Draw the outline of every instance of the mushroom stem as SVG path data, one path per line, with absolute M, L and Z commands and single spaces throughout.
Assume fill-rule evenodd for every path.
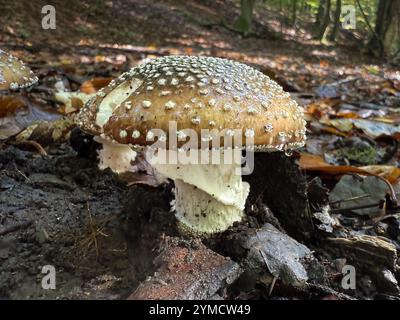
M 174 204 L 175 214 L 183 230 L 187 232 L 204 235 L 224 231 L 237 222 L 242 220 L 244 214 L 243 212 L 249 191 L 249 184 L 242 181 L 240 173 L 240 161 L 234 161 L 236 155 L 240 160 L 241 150 L 228 151 L 234 155 L 231 162 L 226 163 L 224 156 L 227 152 L 220 152 L 219 157 L 222 164 L 204 164 L 200 163 L 196 164 L 180 164 L 178 158 L 178 164 L 162 164 L 151 161 L 151 164 L 162 174 L 174 180 L 175 184 L 175 199 Z
M 118 174 L 125 172 L 134 172 L 137 170 L 133 165 L 137 154 L 130 146 L 113 143 L 106 140 L 97 136 L 93 139 L 97 142 L 102 144 L 102 148 L 99 152 L 99 168 L 102 170 L 109 168 Z
M 243 210 L 245 208 L 239 208 L 234 205 L 228 205 L 224 204 L 202 190 L 193 185 L 186 183 L 179 179 L 175 180 L 175 200 L 174 205 L 175 211 L 175 215 L 179 222 L 182 229 L 186 232 L 200 234 L 212 234 L 212 233 L 224 231 L 235 223 L 241 221 L 244 215 Z
M 199 150 L 195 150 L 195 156 L 190 154 L 191 161 L 187 162 L 187 154 L 175 153 L 177 161 L 173 164 L 158 154 L 147 158 L 152 167 L 162 175 L 175 181 L 175 199 L 173 203 L 173 209 L 183 231 L 190 234 L 205 235 L 224 231 L 237 222 L 241 221 L 244 215 L 245 202 L 249 192 L 249 184 L 241 180 L 241 149 L 226 151 L 213 151 L 206 155 Z M 112 143 L 100 137 L 95 137 L 96 141 L 102 144 L 102 148 L 99 153 L 99 169 L 111 168 L 115 173 L 134 172 L 138 169 L 134 165 L 136 154 L 128 145 Z M 205 157 L 209 159 L 204 162 Z

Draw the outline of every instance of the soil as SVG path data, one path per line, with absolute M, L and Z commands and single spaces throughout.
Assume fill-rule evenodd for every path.
M 39 155 L 35 152 L 22 150 L 10 145 L 0 151 L 0 186 L 1 224 L 11 230 L 0 237 L 0 275 L 0 299 L 23 299 L 34 298 L 57 299 L 123 299 L 130 295 L 141 281 L 154 272 L 153 260 L 156 254 L 154 251 L 164 235 L 178 236 L 174 216 L 169 210 L 172 198 L 171 183 L 158 187 L 136 186 L 129 188 L 113 173 L 97 169 L 97 161 L 93 161 L 92 155 L 80 156 L 67 143 L 48 150 L 49 154 L 45 156 Z M 250 204 L 257 196 L 265 190 L 265 186 L 255 178 L 259 172 L 249 177 L 253 187 L 248 206 L 249 220 L 242 225 L 261 226 L 268 218 L 267 214 L 257 211 L 257 205 Z M 56 290 L 43 290 L 42 285 L 43 274 L 42 267 L 46 265 L 53 265 L 56 269 Z M 219 238 L 217 251 L 226 251 L 224 243 Z M 270 159 L 272 167 L 273 162 L 285 157 L 273 155 Z M 256 163 L 267 160 L 265 156 L 261 156 Z M 292 205 L 301 204 L 301 201 L 294 199 Z
M 0 256 L 2 261 L 0 265 L 0 297 L 10 299 L 43 298 L 120 298 L 131 292 L 132 288 L 138 280 L 130 271 L 126 241 L 116 226 L 117 218 L 115 214 L 121 211 L 120 198 L 126 189 L 121 185 L 114 184 L 111 173 L 97 171 L 95 163 L 76 156 L 75 152 L 68 146 L 64 145 L 56 149 L 48 156 L 43 157 L 31 152 L 22 151 L 11 146 L 0 152 L 1 172 L 1 191 L 0 196 L 2 225 L 6 226 L 27 221 L 33 222 L 25 228 L 2 236 L 0 240 Z M 57 290 L 43 290 L 41 284 L 42 276 L 41 270 L 43 265 L 52 265 L 56 267 Z M 83 277 L 86 285 L 82 286 Z

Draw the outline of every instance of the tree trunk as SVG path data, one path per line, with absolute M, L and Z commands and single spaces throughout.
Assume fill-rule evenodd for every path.
M 369 46 L 375 54 L 381 57 L 386 56 L 394 59 L 396 55 L 400 55 L 400 0 L 379 0 L 376 21 L 375 32 L 369 44 Z
M 331 33 L 329 37 L 330 42 L 331 41 L 335 41 L 340 27 L 340 20 L 342 5 L 342 1 L 340 0 L 336 0 L 336 7 L 334 17 L 334 25 Z
M 315 25 L 319 28 L 321 26 L 323 19 L 325 10 L 326 0 L 320 0 L 319 3 L 318 11 L 317 12 Z
M 327 28 L 330 22 L 330 17 L 331 1 L 329 0 L 321 0 L 320 2 L 320 6 L 318 11 L 317 20 L 317 24 L 316 28 L 317 28 L 316 34 L 316 38 L 320 40 L 322 40 L 325 34 Z
M 305 14 L 308 10 L 307 11 L 308 7 L 306 1 L 307 0 L 302 0 L 301 4 L 300 5 L 299 15 L 301 16 Z
M 254 7 L 256 0 L 241 0 L 241 15 L 237 21 L 235 26 L 238 31 L 242 32 L 244 36 L 246 36 L 250 33 L 251 29 L 252 20 Z
M 297 0 L 293 0 L 292 3 L 292 18 L 291 20 L 292 26 L 295 26 L 296 21 L 297 5 Z

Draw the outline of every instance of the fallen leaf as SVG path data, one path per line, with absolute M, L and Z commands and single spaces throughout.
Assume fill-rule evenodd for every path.
M 342 118 L 350 118 L 354 119 L 359 118 L 359 115 L 355 112 L 353 112 L 348 110 L 345 110 L 337 112 L 336 116 Z
M 325 125 L 331 126 L 337 129 L 342 132 L 348 132 L 352 130 L 353 128 L 353 123 L 352 119 L 342 118 L 344 119 L 330 119 L 324 118 L 326 119 L 321 119 L 320 122 Z
M 336 174 L 357 173 L 363 175 L 367 175 L 378 176 L 383 178 L 387 180 L 391 183 L 395 183 L 400 176 L 400 168 L 392 166 L 382 165 L 374 165 L 358 167 L 352 166 L 335 166 L 328 163 L 321 157 L 319 156 L 306 153 L 300 153 L 299 166 L 303 169 L 309 171 L 317 171 L 330 174 Z
M 380 67 L 376 65 L 368 65 L 370 66 L 366 66 L 365 69 L 368 73 L 370 73 L 374 75 L 379 75 L 380 71 Z
M 306 153 L 301 153 L 300 155 L 299 164 L 300 168 L 307 170 L 317 168 L 319 167 L 332 166 L 326 162 L 323 158 L 319 156 Z
M 95 55 L 94 61 L 97 63 L 102 62 L 106 60 L 106 56 L 101 55 L 97 55 L 96 57 Z
M 319 66 L 324 68 L 329 66 L 329 61 L 325 60 L 320 60 L 319 64 L 321 65 Z
M 339 136 L 346 137 L 347 135 L 347 134 L 340 131 L 335 128 L 327 126 L 325 126 L 321 128 L 321 131 L 324 132 Z
M 334 99 L 326 98 L 327 99 L 323 99 L 315 101 L 309 104 L 306 108 L 306 113 L 310 114 L 319 119 L 320 118 L 329 114 L 335 114 L 333 107 L 337 105 L 340 101 L 338 99 Z
M 319 121 L 325 125 L 334 127 L 335 128 L 342 132 L 349 132 L 355 127 L 363 131 L 365 134 L 374 139 L 381 136 L 390 136 L 395 138 L 399 138 L 400 134 L 400 125 L 397 125 L 385 122 L 363 119 L 351 119 L 347 118 L 337 119 L 332 119 L 324 118 Z
M 98 77 L 85 81 L 82 85 L 81 84 L 80 91 L 87 94 L 91 94 L 95 93 L 102 88 L 106 86 L 111 82 L 113 78 L 109 77 Z
M 58 91 L 60 92 L 56 92 L 54 96 L 55 100 L 63 104 L 64 106 L 65 107 L 59 109 L 60 113 L 66 114 L 74 112 L 78 110 L 84 106 L 84 104 L 95 94 L 89 94 L 82 92 L 70 92 Z
M 34 141 L 40 144 L 41 146 L 46 147 L 55 143 L 60 143 L 68 141 L 71 131 L 75 126 L 73 119 L 70 117 L 66 118 L 61 118 L 54 121 L 42 121 L 36 124 L 31 125 L 24 130 L 15 137 L 15 141 L 18 143 L 25 141 Z
M 353 119 L 352 121 L 355 127 L 356 127 L 361 130 L 366 134 L 373 138 L 376 138 L 383 135 L 395 137 L 399 135 L 400 135 L 400 125 L 394 125 L 386 123 L 376 121 L 361 119 Z
M 25 103 L 22 99 L 17 96 L 0 96 L 0 117 L 4 117 L 8 115 L 9 114 L 16 112 L 16 110 L 26 108 L 26 104 Z
M 387 191 L 387 184 L 375 176 L 359 177 L 352 175 L 344 175 L 330 193 L 329 197 L 330 203 L 340 203 L 340 209 L 346 210 L 346 208 L 359 214 L 365 215 L 376 214 L 380 214 L 379 204 L 384 202 Z M 364 208 L 354 209 L 357 207 L 366 207 Z
M 364 166 L 359 168 L 370 173 L 383 177 L 393 184 L 397 182 L 400 176 L 400 168 L 394 167 L 395 166 L 381 165 L 372 165 L 368 166 Z
M 24 130 L 24 129 L 37 122 L 45 120 L 46 121 L 52 121 L 60 117 L 58 114 L 52 110 L 43 106 L 29 103 L 28 100 L 22 100 L 21 99 L 22 103 L 13 97 L 8 104 L 4 104 L 4 108 L 2 109 L 0 108 L 2 116 L 0 118 L 0 140 L 8 139 L 8 138 L 17 134 Z M 1 99 L 5 97 L 1 97 Z

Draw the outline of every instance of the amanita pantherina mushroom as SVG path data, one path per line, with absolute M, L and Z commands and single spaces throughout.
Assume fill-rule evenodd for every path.
M 24 63 L 12 55 L 5 52 L 0 49 L 0 91 L 7 90 L 17 90 L 17 89 L 30 87 L 38 81 L 38 79 L 29 68 L 24 65 Z
M 246 65 L 229 60 L 210 57 L 182 56 L 168 56 L 153 60 L 132 69 L 113 81 L 88 102 L 77 117 L 78 123 L 83 130 L 98 136 L 97 140 L 103 143 L 103 149 L 100 153 L 100 168 L 108 167 L 117 172 L 134 170 L 132 163 L 137 150 L 148 149 L 153 144 L 156 135 L 159 141 L 164 141 L 168 150 L 173 149 L 170 142 L 177 141 L 177 154 L 189 152 L 185 145 L 188 129 L 196 133 L 199 138 L 195 145 L 190 145 L 191 149 L 206 150 L 216 147 L 219 153 L 217 159 L 222 159 L 226 153 L 232 153 L 234 157 L 241 153 L 241 148 L 249 148 L 244 142 L 234 146 L 228 145 L 225 138 L 234 135 L 239 129 L 241 141 L 252 137 L 254 151 L 280 151 L 302 147 L 305 142 L 305 123 L 302 110 L 279 85 L 260 72 Z M 160 173 L 174 180 L 175 184 L 175 214 L 181 226 L 194 233 L 207 234 L 223 231 L 242 218 L 249 187 L 236 172 L 240 169 L 240 161 L 225 162 L 218 164 L 184 164 L 179 160 L 174 163 L 150 162 Z M 208 130 L 223 132 L 220 136 L 210 135 Z M 161 129 L 165 134 L 160 135 L 155 133 L 154 129 Z M 171 123 L 175 123 L 178 131 L 171 131 Z

